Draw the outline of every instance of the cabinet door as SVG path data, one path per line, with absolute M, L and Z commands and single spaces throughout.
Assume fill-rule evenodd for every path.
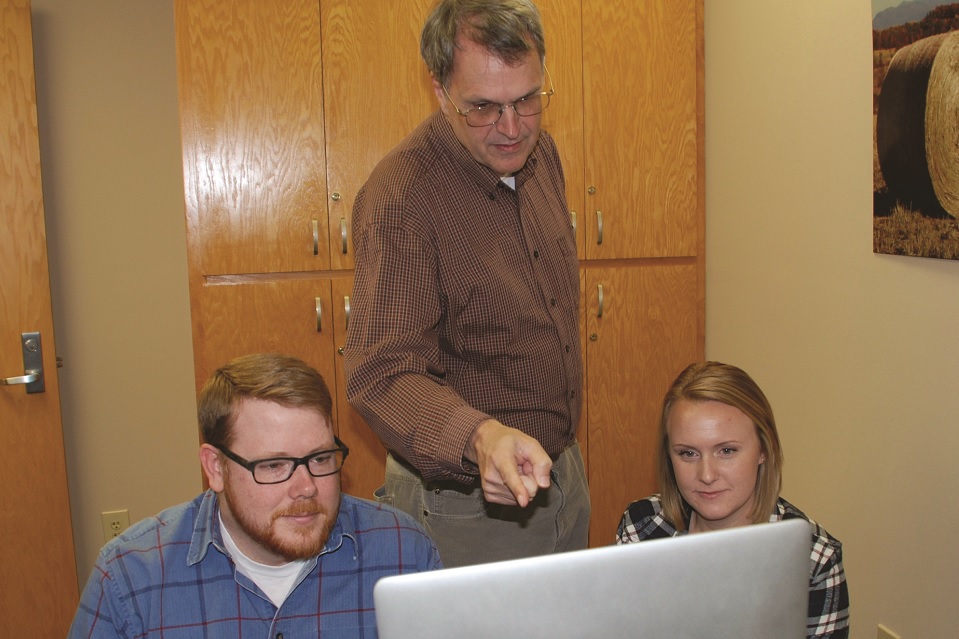
M 353 277 L 340 277 L 332 280 L 334 336 L 336 347 L 336 397 L 339 437 L 350 447 L 350 454 L 343 475 L 343 491 L 352 495 L 373 500 L 373 492 L 383 484 L 385 468 L 386 451 L 375 434 L 355 410 L 347 402 L 345 390 L 346 386 L 343 356 L 343 349 L 346 342 L 352 282 Z
M 327 221 L 319 10 L 316 0 L 262 1 L 176 0 L 177 65 L 190 271 L 204 274 L 284 272 L 328 269 L 330 265 Z
M 334 321 L 332 309 L 331 288 L 329 279 L 293 279 L 273 281 L 262 281 L 234 278 L 222 278 L 194 293 L 193 313 L 194 354 L 197 391 L 201 388 L 212 372 L 235 357 L 256 352 L 274 352 L 298 357 L 314 367 L 323 377 L 330 389 L 335 395 Z
M 323 79 L 326 110 L 327 172 L 330 194 L 329 217 L 332 269 L 349 269 L 353 267 L 353 252 L 350 234 L 350 219 L 355 196 L 378 161 L 438 106 L 427 69 L 419 53 L 420 31 L 434 0 L 405 0 L 401 2 L 385 2 L 381 0 L 321 0 L 323 51 Z
M 331 279 L 315 278 L 265 281 L 248 278 L 220 278 L 200 290 L 194 305 L 194 342 L 196 381 L 198 391 L 215 369 L 237 356 L 257 352 L 278 352 L 300 358 L 320 372 L 328 386 L 334 401 L 333 414 L 335 431 L 350 448 L 349 460 L 342 478 L 344 492 L 369 499 L 376 488 L 382 484 L 385 465 L 385 451 L 372 431 L 346 401 L 343 363 L 340 350 L 346 339 L 351 276 Z
M 703 137 L 701 111 L 702 35 L 702 0 L 582 0 L 586 175 L 586 259 L 609 259 L 697 255 L 702 182 L 701 167 Z
M 553 82 L 554 93 L 549 106 L 543 114 L 542 127 L 552 135 L 557 144 L 565 175 L 567 201 L 576 230 L 579 259 L 585 258 L 584 248 L 585 234 L 582 223 L 585 197 L 584 170 L 583 60 L 583 48 L 580 0 L 551 0 L 537 3 L 544 26 L 546 41 L 546 64 Z
M 691 260 L 678 263 L 586 269 L 586 359 L 589 455 L 590 459 L 588 475 L 592 502 L 590 545 L 600 546 L 612 543 L 619 518 L 628 503 L 657 491 L 656 464 L 658 425 L 662 399 L 667 387 L 684 367 L 703 356 L 700 314 L 701 307 L 696 264 Z

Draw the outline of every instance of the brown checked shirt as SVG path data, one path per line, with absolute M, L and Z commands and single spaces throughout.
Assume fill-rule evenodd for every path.
M 457 138 L 440 111 L 426 120 L 381 161 L 357 196 L 352 217 L 356 263 L 345 357 L 348 399 L 391 451 L 408 461 L 428 480 L 453 480 L 472 484 L 478 469 L 462 457 L 468 441 L 477 424 L 490 417 L 533 436 L 554 458 L 573 442 L 581 408 L 582 365 L 579 338 L 579 280 L 575 241 L 565 197 L 563 172 L 553 139 L 544 131 L 512 190 L 492 170 L 476 162 Z

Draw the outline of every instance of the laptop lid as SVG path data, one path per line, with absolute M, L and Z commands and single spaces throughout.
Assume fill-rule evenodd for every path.
M 380 639 L 565 639 L 603 637 L 680 637 L 686 639 L 805 639 L 811 535 L 808 523 L 799 519 L 615 546 L 383 578 L 374 587 L 374 601 Z

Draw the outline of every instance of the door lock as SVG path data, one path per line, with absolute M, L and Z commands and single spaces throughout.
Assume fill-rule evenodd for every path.
M 39 332 L 21 333 L 21 341 L 24 370 L 24 375 L 5 378 L 0 378 L 0 385 L 25 385 L 25 389 L 28 394 L 40 393 L 45 392 L 42 357 L 42 350 Z

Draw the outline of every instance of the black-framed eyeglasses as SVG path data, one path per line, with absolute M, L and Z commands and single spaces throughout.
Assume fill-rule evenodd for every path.
M 321 477 L 331 475 L 340 471 L 349 453 L 349 448 L 335 436 L 334 439 L 337 448 L 315 452 L 301 458 L 283 457 L 276 457 L 250 461 L 243 458 L 223 446 L 214 446 L 228 458 L 251 472 L 256 483 L 263 484 L 275 484 L 282 483 L 290 479 L 298 466 L 303 465 L 313 477 Z
M 551 96 L 555 93 L 549 70 L 543 65 L 550 87 L 548 91 L 535 93 L 519 99 L 509 104 L 489 103 L 481 103 L 463 111 L 453 102 L 445 85 L 442 85 L 445 95 L 458 114 L 464 117 L 468 126 L 480 128 L 493 125 L 497 123 L 507 108 L 512 108 L 517 115 L 524 117 L 539 114 L 549 106 Z

